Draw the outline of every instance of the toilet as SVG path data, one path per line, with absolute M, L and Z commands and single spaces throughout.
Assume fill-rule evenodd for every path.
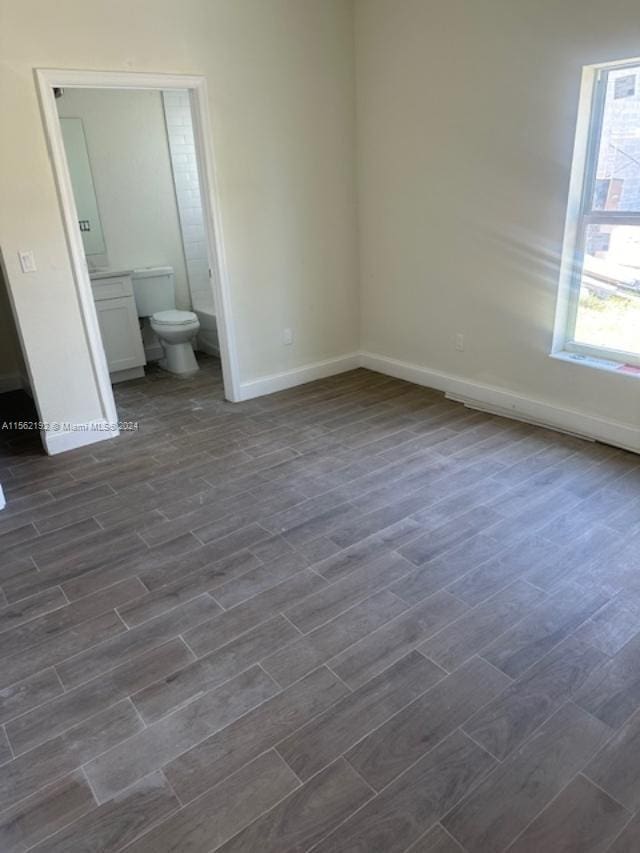
M 193 376 L 199 369 L 193 350 L 193 342 L 200 328 L 200 324 L 196 314 L 190 311 L 183 311 L 175 308 L 175 284 L 173 267 L 150 267 L 133 270 L 131 275 L 138 317 L 149 320 L 150 326 L 157 337 L 163 350 L 163 357 L 158 363 L 161 368 L 179 377 Z

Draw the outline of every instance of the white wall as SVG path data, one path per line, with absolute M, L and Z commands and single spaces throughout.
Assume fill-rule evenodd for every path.
M 205 74 L 209 85 L 214 151 L 219 174 L 220 200 L 242 381 L 348 353 L 357 348 L 357 266 L 355 232 L 353 37 L 350 3 L 339 0 L 125 0 L 20 0 L 1 0 L 2 101 L 0 242 L 6 257 L 9 282 L 21 324 L 43 420 L 87 422 L 101 415 L 79 311 L 35 87 L 33 68 L 47 67 Z M 22 275 L 17 260 L 18 249 L 34 249 L 39 271 Z M 282 346 L 282 328 L 293 327 L 297 339 L 292 347 Z
M 640 55 L 640 17 L 637 0 L 448 0 L 442 4 L 425 0 L 362 0 L 356 4 L 357 94 L 362 330 L 363 349 L 479 384 L 492 386 L 582 414 L 640 429 L 640 383 L 636 380 L 549 359 L 582 65 Z M 465 334 L 465 352 L 455 351 L 455 333 Z
M 128 91 L 66 88 L 56 103 L 60 117 L 82 119 L 109 264 L 112 269 L 128 269 L 147 266 L 172 266 L 175 273 L 177 308 L 190 309 L 190 298 L 161 96 L 160 92 Z

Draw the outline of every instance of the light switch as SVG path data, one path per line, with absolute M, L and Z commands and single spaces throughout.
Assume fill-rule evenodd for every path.
M 28 273 L 35 272 L 37 269 L 33 251 L 22 251 L 18 253 L 21 268 L 23 273 Z

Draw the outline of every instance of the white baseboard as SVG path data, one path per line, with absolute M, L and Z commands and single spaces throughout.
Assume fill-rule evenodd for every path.
M 461 377 L 369 352 L 356 352 L 242 383 L 240 387 L 241 400 L 247 400 L 362 367 L 417 384 L 442 391 L 449 397 L 457 400 L 470 407 L 562 431 L 592 440 L 598 440 L 640 454 L 640 427 L 590 415 L 542 401 L 526 397 L 498 387 L 475 382 Z M 107 424 L 87 424 L 76 430 L 42 433 L 46 452 L 53 455 L 114 437 L 119 433 L 100 428 Z
M 240 400 L 246 400 L 283 390 L 312 381 L 341 373 L 358 368 L 360 364 L 360 353 L 351 353 L 346 355 L 317 362 L 287 371 L 245 382 L 240 384 Z
M 157 343 L 158 344 L 152 344 L 144 347 L 146 362 L 152 362 L 160 360 L 164 355 L 161 344 Z
M 23 381 L 20 373 L 0 374 L 0 393 L 5 393 L 20 390 L 23 388 Z
M 116 437 L 120 431 L 105 428 L 109 425 L 104 421 L 77 425 L 77 429 L 55 431 L 51 429 L 40 431 L 45 451 L 50 455 L 54 455 Z
M 196 341 L 196 350 L 215 357 L 219 358 L 220 356 L 219 346 L 217 344 L 217 338 L 214 336 L 203 335 L 199 334 Z
M 116 384 L 120 382 L 129 381 L 133 379 L 143 378 L 145 374 L 145 369 L 141 366 L 114 372 L 110 374 L 110 377 L 112 385 Z
M 445 392 L 448 397 L 458 400 L 471 407 L 566 432 L 593 440 L 598 440 L 640 454 L 640 427 L 582 413 L 572 409 L 563 408 L 547 402 L 526 397 L 498 387 L 475 382 L 450 374 L 368 352 L 361 352 L 360 365 L 371 370 Z

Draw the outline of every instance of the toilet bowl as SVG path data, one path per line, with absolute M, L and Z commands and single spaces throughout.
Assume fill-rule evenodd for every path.
M 190 311 L 177 310 L 175 306 L 176 302 L 174 272 L 171 267 L 147 267 L 133 270 L 131 274 L 137 313 L 143 324 L 148 324 L 162 346 L 163 356 L 158 363 L 161 368 L 177 376 L 190 376 L 196 373 L 199 369 L 193 350 L 192 343 L 200 327 L 197 315 Z
M 177 376 L 185 377 L 194 375 L 199 369 L 194 353 L 192 343 L 200 328 L 200 324 L 196 314 L 192 312 L 173 309 L 160 311 L 151 315 L 150 322 L 151 327 L 157 336 L 164 352 L 164 357 L 158 362 L 161 368 Z

